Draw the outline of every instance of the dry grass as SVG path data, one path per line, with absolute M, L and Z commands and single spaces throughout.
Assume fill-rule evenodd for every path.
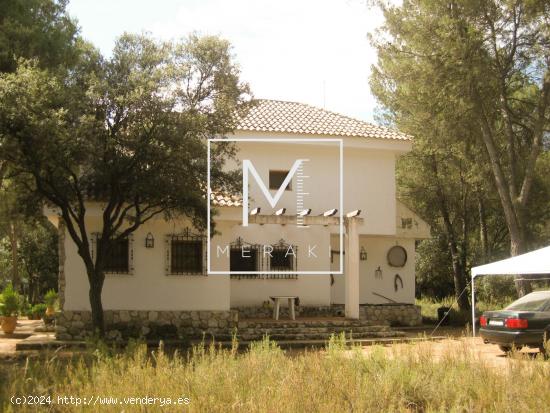
M 550 382 L 549 363 L 539 358 L 497 369 L 480 360 L 468 351 L 453 351 L 435 356 L 425 346 L 401 346 L 390 354 L 382 348 L 375 348 L 366 353 L 360 348 L 348 348 L 340 338 L 334 338 L 324 351 L 309 351 L 288 356 L 272 342 L 267 340 L 254 344 L 250 350 L 240 354 L 235 348 L 223 350 L 215 347 L 198 346 L 187 356 L 174 355 L 168 356 L 158 351 L 151 356 L 143 346 L 131 345 L 123 354 L 113 354 L 105 349 L 97 350 L 86 358 L 75 358 L 69 362 L 52 357 L 45 360 L 28 361 L 25 366 L 17 366 L 5 371 L 0 392 L 2 411 L 37 411 L 36 406 L 12 406 L 8 399 L 13 395 L 50 394 L 55 401 L 58 395 L 85 397 L 96 396 L 121 398 L 150 396 L 178 398 L 187 397 L 191 400 L 188 406 L 159 407 L 118 405 L 89 408 L 57 405 L 43 407 L 43 411 L 97 411 L 118 412 L 122 411 L 261 412 L 453 412 L 486 411 L 490 412 L 547 411 L 550 404 L 550 394 L 547 390 Z

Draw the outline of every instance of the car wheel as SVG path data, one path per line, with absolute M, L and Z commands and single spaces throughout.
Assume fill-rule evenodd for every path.
M 505 353 L 510 353 L 512 351 L 512 347 L 500 345 L 498 346 L 501 351 Z
M 549 329 L 545 331 L 543 338 L 543 342 L 540 348 L 540 352 L 547 357 L 550 356 L 550 329 Z

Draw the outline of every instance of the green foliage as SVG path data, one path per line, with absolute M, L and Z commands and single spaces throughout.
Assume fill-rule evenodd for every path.
M 76 24 L 66 13 L 67 0 L 1 0 L 0 5 L 0 72 L 12 72 L 16 70 L 16 61 L 18 57 L 37 58 L 43 67 L 53 67 L 67 64 L 76 59 L 74 46 L 78 39 L 77 34 L 78 30 Z
M 23 295 L 21 295 L 19 301 L 19 309 L 18 313 L 23 315 L 27 315 L 30 313 L 32 306 L 29 301 L 27 296 Z
M 58 298 L 58 294 L 55 290 L 51 289 L 45 294 L 44 299 L 45 304 L 49 307 L 52 307 L 56 305 Z
M 42 205 L 42 199 L 32 188 L 32 179 L 17 173 L 2 159 L 0 171 L 0 271 L 4 277 L 10 277 L 15 289 L 27 291 L 32 302 L 36 302 L 46 289 L 54 285 L 56 276 L 52 271 L 53 264 L 57 259 L 57 252 L 51 249 L 51 243 L 45 239 Z M 88 47 L 78 36 L 78 29 L 75 23 L 66 12 L 67 0 L 1 0 L 0 5 L 0 73 L 12 73 L 17 70 L 18 60 L 22 58 L 31 59 L 38 67 L 54 71 L 72 68 L 78 60 L 80 53 Z
M 8 284 L 1 293 L 0 298 L 0 302 L 1 304 L 0 309 L 0 313 L 4 316 L 8 317 L 13 316 L 17 316 L 19 312 L 21 303 L 21 298 L 19 294 L 14 290 L 12 285 Z
M 31 61 L 19 60 L 17 71 L 0 76 L 0 158 L 8 164 L 12 173 L 27 180 L 32 188 L 59 212 L 92 280 L 90 297 L 94 323 L 102 324 L 101 293 L 103 287 L 105 261 L 112 243 L 131 234 L 144 223 L 156 217 L 188 216 L 197 228 L 204 228 L 206 221 L 206 143 L 208 137 L 225 135 L 235 128 L 236 115 L 246 110 L 249 95 L 248 86 L 239 80 L 239 71 L 233 59 L 228 42 L 213 36 L 189 36 L 186 40 L 174 43 L 158 42 L 147 36 L 125 34 L 117 40 L 111 57 L 103 60 L 93 48 L 79 43 L 79 61 L 68 69 L 46 70 Z M 222 168 L 227 159 L 234 156 L 235 147 L 228 143 L 215 146 L 211 158 L 212 189 L 232 192 L 238 189 L 237 175 Z M 95 257 L 91 256 L 89 247 L 88 208 L 92 199 L 103 203 L 102 227 Z
M 57 287 L 58 275 L 58 237 L 56 228 L 43 216 L 36 218 L 27 218 L 20 239 L 19 252 L 19 256 L 23 272 L 22 277 L 22 281 L 28 292 L 31 302 L 35 303 L 39 302 L 41 297 L 49 290 Z
M 11 278 L 14 263 L 11 248 L 10 238 L 8 234 L 10 223 L 17 222 L 18 238 L 17 259 L 16 263 L 22 289 L 31 303 L 37 303 L 41 300 L 46 291 L 57 286 L 58 264 L 57 231 L 50 222 L 43 216 L 37 216 L 33 214 L 19 216 L 15 221 L 11 219 L 6 220 L 0 219 L 0 283 L 4 284 Z M 9 214 L 0 216 L 5 219 Z M 0 198 L 4 195 L 0 192 Z
M 543 131 L 549 129 L 550 89 L 548 50 L 543 39 L 548 38 L 548 3 L 540 1 L 462 1 L 446 2 L 411 0 L 397 6 L 381 3 L 386 23 L 372 39 L 378 53 L 378 64 L 372 68 L 371 87 L 382 106 L 381 116 L 384 121 L 415 137 L 414 150 L 399 160 L 397 172 L 399 196 L 428 222 L 437 241 L 423 251 L 430 255 L 424 260 L 440 263 L 447 256 L 447 264 L 438 269 L 422 264 L 421 269 L 434 272 L 433 291 L 440 285 L 441 274 L 451 267 L 457 295 L 468 281 L 467 272 L 470 267 L 548 242 L 546 228 L 548 220 L 550 182 L 547 178 L 548 167 L 547 154 L 541 155 Z
M 434 238 L 422 241 L 418 246 L 416 251 L 417 257 L 415 264 L 416 286 L 415 292 L 418 298 L 428 297 L 440 300 L 453 294 L 454 288 L 452 273 L 452 267 L 447 246 L 443 236 L 434 237 Z
M 478 277 L 476 280 L 476 301 L 502 304 L 506 303 L 509 304 L 517 298 L 515 288 L 514 281 L 512 276 L 501 276 L 495 277 L 489 276 L 487 277 Z
M 145 36 L 124 35 L 116 43 L 111 60 L 103 61 L 92 51 L 83 58 L 78 69 L 56 75 L 40 69 L 31 63 L 21 63 L 16 73 L 4 75 L 0 80 L 0 96 L 3 103 L 0 115 L 3 141 L 2 157 L 8 160 L 15 171 L 33 178 L 37 190 L 51 203 L 59 207 L 69 226 L 72 217 L 80 220 L 86 212 L 81 203 L 88 193 L 106 202 L 107 220 L 106 234 L 110 235 L 126 221 L 134 223 L 124 236 L 153 216 L 165 213 L 183 213 L 197 219 L 197 223 L 205 221 L 204 184 L 206 173 L 206 136 L 224 135 L 235 126 L 234 112 L 242 110 L 248 87 L 239 82 L 236 66 L 232 63 L 227 42 L 213 37 L 200 38 L 192 35 L 186 42 L 177 44 L 157 43 Z M 213 182 L 216 187 L 233 189 L 234 177 L 224 173 L 220 167 L 233 150 L 227 145 L 219 145 L 218 151 L 213 154 Z M 77 235 L 77 245 L 85 238 L 76 227 L 77 232 L 70 231 L 72 237 Z
M 43 303 L 38 303 L 40 304 L 35 304 L 30 310 L 30 315 L 31 315 L 36 318 L 40 319 L 44 317 L 46 312 L 47 306 L 47 305 Z

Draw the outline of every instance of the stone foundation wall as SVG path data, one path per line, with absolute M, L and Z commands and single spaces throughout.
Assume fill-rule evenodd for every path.
M 130 338 L 156 339 L 161 338 L 173 339 L 200 338 L 204 334 L 231 335 L 233 329 L 238 323 L 238 313 L 234 311 L 143 311 L 119 310 L 113 311 L 109 310 L 104 312 L 104 317 L 106 329 L 106 337 L 111 340 L 120 340 Z M 56 319 L 56 337 L 60 340 L 82 340 L 92 335 L 91 311 L 63 311 Z
M 413 304 L 383 304 L 381 305 L 361 305 L 360 310 L 360 318 L 368 320 L 373 322 L 388 323 L 393 326 L 417 326 L 422 324 L 421 308 Z
M 295 311 L 296 317 L 329 317 L 344 316 L 344 306 L 295 306 Z M 271 318 L 273 315 L 273 305 L 272 302 L 269 306 L 247 307 L 238 307 L 231 309 L 238 312 L 240 319 L 261 318 Z M 289 308 L 285 303 L 279 309 L 280 318 L 289 318 Z
M 371 321 L 374 324 L 388 324 L 398 326 L 414 326 L 422 324 L 422 320 L 420 307 L 412 304 L 392 304 L 374 305 L 364 304 L 360 306 L 360 319 Z M 299 306 L 295 307 L 296 317 L 340 317 L 345 315 L 345 305 L 333 305 L 331 306 L 319 306 L 315 307 L 305 306 Z M 268 306 L 250 307 L 237 307 L 233 309 L 238 312 L 240 319 L 261 318 L 270 318 L 273 314 L 273 305 Z M 289 318 L 289 309 L 286 305 L 280 308 L 280 318 Z
M 223 337 L 229 339 L 234 329 L 238 326 L 239 320 L 258 318 L 271 319 L 273 307 L 261 307 L 241 307 L 232 309 L 228 311 L 142 311 L 110 310 L 104 312 L 106 331 L 106 337 L 111 340 L 124 340 L 129 338 L 158 339 L 177 339 L 200 338 L 204 335 L 215 335 L 219 338 Z M 374 324 L 389 324 L 393 326 L 413 326 L 422 324 L 422 319 L 419 306 L 408 304 L 390 304 L 386 305 L 360 305 L 360 318 Z M 83 340 L 92 335 L 91 311 L 64 311 L 57 316 L 56 325 L 56 337 L 60 340 Z M 336 317 L 344 315 L 344 305 L 339 305 L 312 307 L 296 306 L 296 317 Z M 280 307 L 280 318 L 289 318 L 288 307 Z

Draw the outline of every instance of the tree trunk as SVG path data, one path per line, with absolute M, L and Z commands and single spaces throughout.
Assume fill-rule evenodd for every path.
M 525 242 L 521 233 L 519 232 L 510 232 L 511 252 L 511 256 L 516 256 L 521 254 L 525 252 Z M 524 277 L 521 275 L 517 275 L 515 278 L 515 285 L 516 291 L 519 297 L 521 297 L 533 291 L 530 281 L 520 281 Z
M 491 253 L 488 240 L 488 230 L 487 226 L 485 206 L 481 195 L 478 198 L 479 227 L 480 233 L 480 241 L 483 259 L 483 263 L 488 263 Z
M 476 93 L 476 99 L 477 109 L 480 119 L 482 130 L 481 135 L 485 144 L 495 180 L 496 187 L 499 194 L 511 241 L 511 246 L 510 250 L 511 256 L 519 255 L 525 251 L 524 225 L 523 206 L 527 204 L 527 191 L 520 203 L 510 192 L 510 187 L 507 182 L 503 169 L 500 163 L 501 158 L 494 140 L 491 128 L 484 112 L 480 97 Z M 517 275 L 515 284 L 517 293 L 520 297 L 532 291 L 530 282 L 517 280 L 523 276 Z M 524 182 L 530 182 L 534 173 L 534 161 L 536 161 L 536 155 L 533 160 L 527 164 L 533 168 L 526 168 Z
M 463 260 L 458 247 L 457 239 L 447 204 L 447 199 L 444 192 L 444 187 L 439 180 L 438 161 L 433 155 L 431 158 L 431 167 L 437 182 L 436 191 L 439 203 L 438 207 L 442 216 L 447 237 L 449 250 L 452 261 L 455 296 L 461 311 L 469 311 L 470 307 L 467 293 L 460 296 L 466 286 L 465 265 L 462 265 Z
M 466 287 L 466 281 L 465 283 L 466 276 L 464 268 L 460 263 L 460 258 L 456 252 L 456 249 L 450 246 L 450 249 L 455 251 L 456 256 L 452 254 L 453 278 L 455 293 L 455 299 L 457 300 L 460 310 L 464 311 L 466 312 L 470 310 L 470 303 L 468 298 L 468 294 L 464 293 L 463 292 Z
M 85 224 L 85 209 L 82 208 L 77 222 L 78 226 L 75 226 L 75 222 L 66 208 L 62 213 L 62 216 L 65 227 L 72 239 L 78 247 L 78 253 L 84 262 L 87 274 L 89 285 L 89 297 L 92 316 L 92 326 L 94 331 L 99 337 L 103 337 L 105 333 L 104 316 L 101 296 L 104 283 L 105 275 L 103 269 L 104 268 L 102 259 L 108 246 L 104 246 L 102 251 L 97 250 L 97 255 L 94 261 L 91 251 L 88 235 Z
M 96 333 L 101 337 L 103 337 L 105 333 L 104 316 L 102 303 L 101 296 L 103 284 L 104 277 L 103 273 L 94 271 L 92 274 L 88 274 L 90 283 L 89 296 L 91 308 L 92 316 L 92 323 L 95 334 Z
M 11 248 L 12 270 L 12 284 L 15 290 L 19 290 L 20 284 L 18 254 L 18 240 L 17 227 L 15 223 L 11 221 L 9 235 Z

